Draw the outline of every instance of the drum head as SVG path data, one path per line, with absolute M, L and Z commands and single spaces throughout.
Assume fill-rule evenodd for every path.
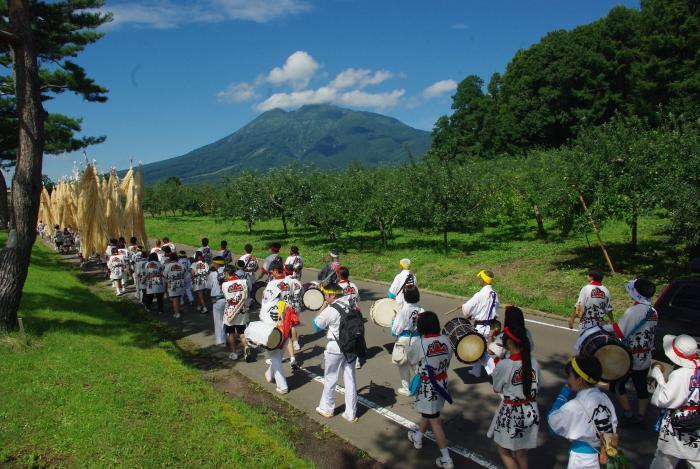
M 372 306 L 370 312 L 370 316 L 373 322 L 377 325 L 384 328 L 389 328 L 399 309 L 396 301 L 389 298 L 384 298 L 375 302 Z
M 323 293 L 320 289 L 312 286 L 305 291 L 302 297 L 302 301 L 304 306 L 307 310 L 316 311 L 320 309 L 323 305 L 325 300 Z
M 271 331 L 267 341 L 266 348 L 272 350 L 277 349 L 281 345 L 282 341 L 282 333 L 279 328 L 275 327 Z
M 265 282 L 259 282 L 261 281 L 254 283 L 253 288 L 253 298 L 254 300 L 257 304 L 259 307 L 262 303 L 262 300 L 266 284 Z
M 486 343 L 483 337 L 478 334 L 470 334 L 463 337 L 458 344 L 455 351 L 457 357 L 462 363 L 471 364 L 477 362 L 483 355 L 486 349 Z
M 608 382 L 619 380 L 625 376 L 629 371 L 631 367 L 631 359 L 628 351 L 621 346 L 614 344 L 602 346 L 593 354 L 600 361 L 602 368 L 602 380 Z

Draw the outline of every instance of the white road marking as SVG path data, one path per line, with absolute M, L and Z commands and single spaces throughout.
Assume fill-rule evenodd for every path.
M 405 418 L 379 405 L 368 399 L 358 395 L 357 399 L 359 403 L 388 419 L 410 430 L 418 430 L 418 425 L 412 421 Z M 482 467 L 493 469 L 498 469 L 500 467 L 479 454 L 461 445 L 449 444 L 448 449 L 453 452 L 471 460 Z M 301 370 L 308 374 L 315 381 L 324 384 L 324 378 L 309 370 L 301 367 Z M 336 385 L 336 391 L 341 394 L 345 394 L 344 386 Z M 435 441 L 431 431 L 423 435 L 432 441 Z
M 527 322 L 531 322 L 537 324 L 556 328 L 561 329 L 568 331 L 577 332 L 580 330 L 578 329 L 570 329 L 567 327 L 552 324 L 540 321 L 525 318 L 526 323 Z

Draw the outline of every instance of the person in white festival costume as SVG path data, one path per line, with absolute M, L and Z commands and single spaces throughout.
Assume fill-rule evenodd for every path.
M 250 244 L 246 244 L 244 247 L 244 254 L 239 258 L 244 262 L 243 269 L 248 275 L 253 284 L 258 278 L 258 274 L 260 267 L 257 259 L 252 253 L 254 247 Z
M 412 430 L 408 432 L 408 438 L 417 450 L 422 448 L 423 436 L 430 426 L 441 454 L 435 461 L 436 467 L 450 469 L 455 466 L 450 455 L 440 413 L 449 395 L 448 386 L 448 370 L 452 355 L 452 347 L 448 338 L 440 333 L 440 324 L 436 314 L 431 311 L 425 311 L 419 315 L 417 322 L 417 329 L 420 334 L 418 340 L 413 341 L 407 351 L 407 358 L 409 363 L 416 368 L 418 376 L 418 384 L 416 392 L 414 407 L 421 415 L 418 431 Z
M 294 272 L 291 266 L 284 264 L 284 281 L 288 287 L 284 300 L 297 311 L 302 311 L 303 305 L 302 297 L 303 293 L 303 286 L 299 280 L 294 277 Z M 290 364 L 294 370 L 298 369 L 298 365 L 294 354 L 301 349 L 299 342 L 299 338 L 296 325 L 293 325 L 291 329 L 291 339 L 288 344 L 288 351 L 290 355 Z
M 485 339 L 487 344 L 491 343 L 491 322 L 498 318 L 499 302 L 498 296 L 492 286 L 494 275 L 492 271 L 482 270 L 477 273 L 477 277 L 481 287 L 479 291 L 466 302 L 462 306 L 463 315 L 468 319 L 473 319 L 476 329 Z M 485 369 L 488 375 L 491 375 L 495 366 L 494 359 L 485 352 L 481 359 L 471 367 L 470 373 L 478 378 L 481 374 L 482 369 Z
M 165 283 L 163 277 L 164 266 L 158 261 L 158 253 L 152 252 L 149 256 L 144 268 L 144 273 L 146 290 L 145 301 L 146 308 L 150 311 L 152 305 L 153 297 L 156 297 L 158 308 L 158 313 L 164 312 L 163 298 L 165 290 Z
M 234 266 L 227 266 L 224 272 L 225 280 L 221 287 L 226 303 L 223 319 L 224 327 L 230 349 L 229 359 L 235 360 L 242 356 L 248 361 L 251 359 L 251 350 L 247 342 L 245 335 L 245 330 L 250 320 L 248 309 L 249 286 L 247 280 L 236 277 L 236 270 Z M 238 343 L 239 341 L 244 349 L 240 353 L 238 349 Z
M 183 249 L 178 252 L 178 262 L 183 268 L 186 273 L 184 281 L 184 285 L 185 293 L 180 299 L 180 305 L 184 305 L 184 298 L 186 294 L 186 296 L 190 305 L 194 303 L 194 298 L 192 290 L 192 282 L 191 267 L 192 263 Z
M 400 309 L 402 305 L 404 296 L 404 290 L 413 286 L 418 287 L 418 283 L 415 274 L 410 270 L 411 266 L 411 260 L 404 258 L 400 260 L 399 264 L 402 269 L 395 277 L 390 286 L 388 292 L 388 297 L 396 300 Z
M 503 345 L 508 351 L 507 356 L 498 362 L 492 374 L 493 390 L 501 396 L 501 401 L 495 413 L 486 436 L 493 439 L 498 448 L 499 455 L 506 468 L 528 468 L 527 450 L 536 448 L 540 417 L 536 399 L 541 381 L 541 377 L 538 363 L 531 354 L 530 343 L 526 329 L 518 326 L 505 326 L 503 330 Z
M 341 265 L 337 270 L 338 283 L 343 291 L 343 295 L 348 297 L 350 306 L 361 313 L 360 304 L 359 288 L 349 279 L 350 274 L 349 269 L 345 266 Z M 355 361 L 355 369 L 361 369 L 364 358 L 360 357 Z
M 226 303 L 221 287 L 224 279 L 224 269 L 225 269 L 223 257 L 217 256 L 212 259 L 212 264 L 207 275 L 206 286 L 210 293 L 210 297 L 212 304 L 212 313 L 214 325 L 214 336 L 216 345 L 224 345 L 226 342 L 226 334 L 223 319 Z
M 656 451 L 650 469 L 672 469 L 683 459 L 689 467 L 700 468 L 700 429 L 685 431 L 675 427 L 673 418 L 680 419 L 697 412 L 700 405 L 700 386 L 698 370 L 700 363 L 700 352 L 694 338 L 687 335 L 665 335 L 663 339 L 664 352 L 671 361 L 678 366 L 666 379 L 658 365 L 652 368 L 650 377 L 658 382 L 651 399 L 651 404 L 664 410 L 660 425 Z
M 392 362 L 398 367 L 401 385 L 396 393 L 406 396 L 410 396 L 409 383 L 413 373 L 413 368 L 407 359 L 407 350 L 414 341 L 419 340 L 420 334 L 417 329 L 417 322 L 419 315 L 425 310 L 419 305 L 420 295 L 418 288 L 411 288 L 404 293 L 405 301 L 391 324 L 391 335 L 397 338 L 392 355 Z
M 290 255 L 286 259 L 284 263 L 285 267 L 289 266 L 292 273 L 292 277 L 300 281 L 302 277 L 303 263 L 302 257 L 299 255 L 299 251 L 298 247 L 293 245 L 290 249 Z
M 203 254 L 198 250 L 195 254 L 195 259 L 190 268 L 192 283 L 192 290 L 196 297 L 197 305 L 196 309 L 202 314 L 206 314 L 208 310 L 206 306 L 204 293 L 207 287 L 207 277 L 210 269 L 208 264 L 203 259 Z
M 579 337 L 574 346 L 574 352 L 578 353 L 581 345 L 589 330 L 598 326 L 602 326 L 614 322 L 612 314 L 613 307 L 609 290 L 602 283 L 604 276 L 603 272 L 600 268 L 594 267 L 588 268 L 588 277 L 589 283 L 581 289 L 573 311 L 568 323 L 569 328 L 573 329 L 574 321 L 577 316 L 580 316 L 579 331 Z
M 279 281 L 267 286 L 264 293 L 262 303 L 260 310 L 260 320 L 267 324 L 280 328 L 282 332 L 282 342 L 278 348 L 268 351 L 269 362 L 269 366 L 264 375 L 267 382 L 275 382 L 276 390 L 279 394 L 286 394 L 288 391 L 288 385 L 282 369 L 282 362 L 283 352 L 286 346 L 289 336 L 284 327 L 284 323 L 289 320 L 289 316 L 294 314 L 294 309 L 283 301 L 284 294 L 279 287 Z
M 116 247 L 111 249 L 111 254 L 108 259 L 107 266 L 110 272 L 110 276 L 116 295 L 121 295 L 126 291 L 123 288 L 123 272 L 126 267 L 124 257 L 118 253 L 118 249 Z
M 567 384 L 562 387 L 548 416 L 548 423 L 552 432 L 571 441 L 567 469 L 596 469 L 600 468 L 599 457 L 599 452 L 601 448 L 600 435 L 604 433 L 615 433 L 618 422 L 614 406 L 609 398 L 596 386 L 602 375 L 602 367 L 597 358 L 577 356 L 571 359 L 565 367 L 567 378 Z M 571 399 L 572 392 L 576 393 L 575 398 Z
M 171 302 L 175 319 L 180 318 L 180 301 L 185 292 L 184 279 L 189 274 L 178 261 L 177 254 L 173 252 L 165 263 L 163 274 L 166 284 L 166 290 Z
M 339 375 L 342 374 L 345 391 L 345 410 L 342 417 L 349 422 L 356 422 L 357 398 L 355 361 L 357 358 L 353 356 L 348 357 L 340 349 L 338 341 L 341 319 L 341 314 L 338 309 L 342 310 L 346 315 L 350 310 L 349 299 L 342 296 L 342 290 L 337 283 L 330 283 L 323 287 L 326 306 L 313 320 L 314 329 L 318 332 L 327 331 L 326 336 L 328 341 L 324 354 L 324 388 L 316 412 L 327 418 L 333 417 L 335 409 L 335 390 Z

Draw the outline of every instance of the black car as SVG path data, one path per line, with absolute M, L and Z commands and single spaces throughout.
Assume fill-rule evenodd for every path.
M 676 279 L 665 287 L 654 305 L 658 313 L 658 322 L 654 340 L 655 344 L 655 349 L 652 355 L 653 359 L 670 363 L 663 350 L 663 337 L 668 334 L 676 335 L 683 334 L 692 335 L 700 344 L 700 276 L 690 276 Z M 691 272 L 700 274 L 700 257 L 693 260 L 690 265 Z

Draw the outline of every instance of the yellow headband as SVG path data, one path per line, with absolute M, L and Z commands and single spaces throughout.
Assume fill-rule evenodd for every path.
M 404 261 L 400 261 L 399 263 L 401 267 L 405 269 L 409 269 L 410 266 L 407 265 L 402 262 Z
M 590 384 L 595 384 L 598 382 L 592 378 L 585 373 L 581 369 L 577 363 L 575 358 L 571 358 L 571 364 L 574 371 L 583 379 Z
M 493 278 L 488 276 L 483 269 L 477 274 L 477 277 L 484 281 L 485 283 L 490 285 L 492 283 L 493 279 Z
M 326 294 L 332 295 L 336 295 L 336 296 L 344 294 L 342 290 L 334 290 L 328 289 L 324 287 L 321 287 L 321 291 Z

